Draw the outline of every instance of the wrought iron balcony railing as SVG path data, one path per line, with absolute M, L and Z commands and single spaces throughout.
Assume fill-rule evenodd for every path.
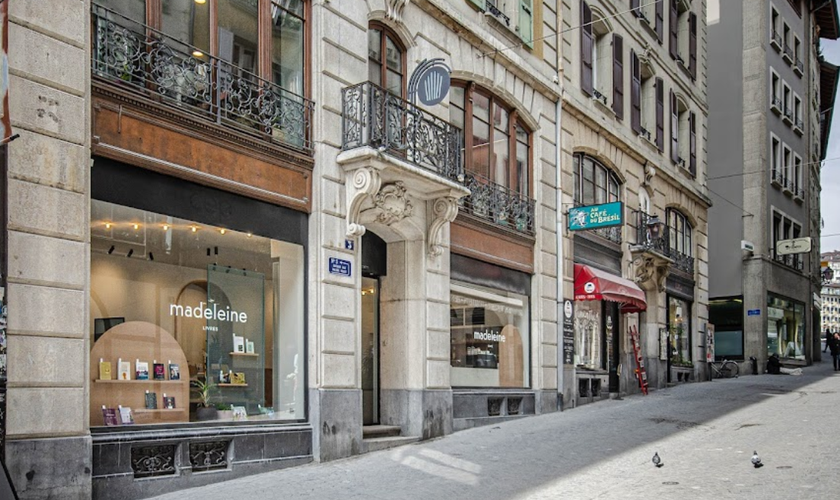
M 785 180 L 782 171 L 775 169 L 771 169 L 771 182 L 776 184 L 781 187 L 785 184 Z
M 535 235 L 534 221 L 535 207 L 535 200 L 522 195 L 510 189 L 495 183 L 480 175 L 472 172 L 465 172 L 464 185 L 471 191 L 470 195 L 460 200 L 461 210 L 474 216 L 495 224 L 508 227 L 518 232 L 529 235 Z
M 445 121 L 413 105 L 407 101 L 370 82 L 365 82 L 342 89 L 342 151 L 368 146 L 389 154 L 449 179 L 461 179 L 463 174 L 461 159 L 461 130 Z
M 793 54 L 793 50 L 790 46 L 785 43 L 783 49 L 783 58 L 787 59 L 788 62 L 793 62 L 794 58 Z
M 311 122 L 313 103 L 307 99 L 221 59 L 213 57 L 196 48 L 143 24 L 124 17 L 104 7 L 94 4 L 92 8 L 93 35 L 92 62 L 92 75 L 97 79 L 155 100 L 210 121 L 311 153 Z
M 653 217 L 645 212 L 637 211 L 636 238 L 636 246 L 646 250 L 654 251 L 673 260 L 675 268 L 693 276 L 694 272 L 694 257 L 683 252 L 674 247 L 671 241 L 671 228 L 665 224 L 661 224 L 659 237 L 651 237 L 651 232 L 648 225 Z
M 486 12 L 498 20 L 506 26 L 510 28 L 510 18 L 500 10 L 491 2 L 489 1 L 485 3 Z
M 776 96 L 774 96 L 771 101 L 771 110 L 775 111 L 777 113 L 781 113 L 783 108 L 782 103 L 780 98 Z
M 794 66 L 794 71 L 799 73 L 800 77 L 804 72 L 804 64 L 801 58 L 797 58 L 797 59 Z

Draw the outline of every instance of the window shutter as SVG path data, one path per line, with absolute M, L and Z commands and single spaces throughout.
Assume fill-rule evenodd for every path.
M 594 39 L 592 31 L 592 13 L 587 3 L 581 0 L 581 22 L 582 26 L 581 30 L 581 89 L 588 95 L 593 95 L 593 49 Z
M 678 52 L 678 19 L 677 0 L 671 0 L 670 3 L 669 32 L 669 51 L 672 59 L 676 59 Z
M 694 112 L 691 112 L 689 116 L 689 151 L 690 149 L 689 167 L 690 173 L 694 176 L 696 176 L 696 128 L 696 116 Z
M 641 17 L 642 14 L 640 8 L 640 0 L 630 0 L 630 7 L 633 12 L 633 14 L 637 17 Z
M 616 115 L 617 119 L 623 120 L 623 108 L 624 104 L 623 97 L 623 39 L 620 35 L 614 34 L 613 39 L 613 103 L 612 108 Z
M 656 0 L 655 7 L 655 31 L 659 42 L 661 45 L 663 40 L 664 22 L 664 2 L 667 0 Z
M 689 16 L 689 69 L 692 79 L 696 80 L 697 64 L 697 16 L 692 12 Z
M 662 78 L 656 78 L 656 143 L 657 147 L 660 151 L 664 151 L 664 86 Z
M 486 6 L 485 5 L 485 0 L 468 0 L 482 10 L 485 10 Z
M 533 47 L 533 15 L 532 0 L 520 0 L 519 19 L 519 36 L 525 45 L 531 48 Z
M 673 163 L 678 163 L 679 159 L 679 120 L 677 110 L 677 102 L 675 93 L 671 90 L 669 91 L 670 103 L 670 139 L 671 159 Z
M 631 128 L 633 132 L 637 134 L 641 133 L 641 91 L 640 68 L 640 61 L 634 50 L 631 50 L 631 56 L 630 60 L 631 64 Z

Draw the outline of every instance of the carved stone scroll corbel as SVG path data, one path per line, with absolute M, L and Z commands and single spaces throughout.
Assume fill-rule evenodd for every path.
M 396 22 L 402 22 L 402 12 L 405 7 L 411 0 L 387 0 L 387 18 L 391 19 Z
M 443 229 L 446 223 L 450 223 L 456 218 L 458 211 L 458 206 L 457 199 L 453 197 L 443 197 L 435 200 L 433 206 L 434 217 L 430 224 L 428 233 L 429 249 L 430 256 L 438 256 L 442 254 L 444 249 L 442 244 L 443 234 Z
M 359 219 L 362 207 L 364 203 L 369 197 L 372 198 L 379 192 L 381 185 L 381 178 L 379 173 L 375 169 L 369 168 L 360 168 L 353 173 L 352 181 L 347 187 L 347 198 L 349 202 L 347 212 L 347 231 L 346 236 L 349 238 L 354 238 L 362 236 L 366 230 L 364 226 L 359 223 Z

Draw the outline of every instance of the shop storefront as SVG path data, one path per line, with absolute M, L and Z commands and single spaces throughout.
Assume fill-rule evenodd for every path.
M 305 337 L 305 214 L 98 158 L 92 176 L 90 286 L 90 425 L 94 443 L 94 490 L 122 491 L 128 497 L 135 496 L 139 479 L 170 476 L 179 486 L 162 484 L 160 491 L 188 486 L 204 472 L 245 468 L 256 471 L 309 460 L 312 435 L 306 424 Z
M 621 314 L 637 313 L 646 309 L 644 292 L 633 282 L 599 269 L 581 264 L 575 264 L 575 311 L 574 318 L 575 346 L 574 361 L 576 368 L 577 403 L 581 404 L 598 400 L 620 391 L 618 369 L 621 358 L 620 346 L 622 345 Z
M 767 307 L 767 352 L 768 356 L 775 354 L 782 358 L 801 360 L 805 360 L 805 308 L 803 304 L 768 292 Z
M 450 288 L 450 379 L 453 390 L 453 413 L 456 429 L 470 426 L 468 419 L 534 413 L 534 395 L 530 389 L 530 299 L 529 294 L 530 278 L 527 274 L 453 254 Z
M 666 330 L 667 338 L 666 342 L 667 348 L 668 382 L 679 382 L 690 381 L 694 379 L 694 364 L 695 360 L 694 345 L 699 343 L 694 341 L 692 318 L 695 282 L 684 272 L 672 272 L 667 278 L 665 284 L 666 297 L 667 301 Z

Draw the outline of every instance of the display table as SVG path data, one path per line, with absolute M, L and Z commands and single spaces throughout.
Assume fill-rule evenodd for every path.
M 145 424 L 189 421 L 189 380 L 188 371 L 184 371 L 180 380 L 169 380 L 169 363 L 178 364 L 181 370 L 187 370 L 187 360 L 180 346 L 170 333 L 154 324 L 134 321 L 120 324 L 107 331 L 95 344 L 90 355 L 90 426 L 105 426 L 102 406 L 116 409 L 119 405 L 131 408 L 135 424 Z M 136 359 L 149 364 L 149 380 L 136 380 Z M 117 380 L 119 370 L 118 359 L 131 362 L 130 380 Z M 111 362 L 111 380 L 99 380 L 99 359 Z M 155 380 L 153 372 L 154 360 L 165 365 L 165 380 Z M 145 396 L 147 391 L 156 393 L 157 409 L 146 409 Z M 164 392 L 168 397 L 175 397 L 175 409 L 164 409 L 163 397 Z

